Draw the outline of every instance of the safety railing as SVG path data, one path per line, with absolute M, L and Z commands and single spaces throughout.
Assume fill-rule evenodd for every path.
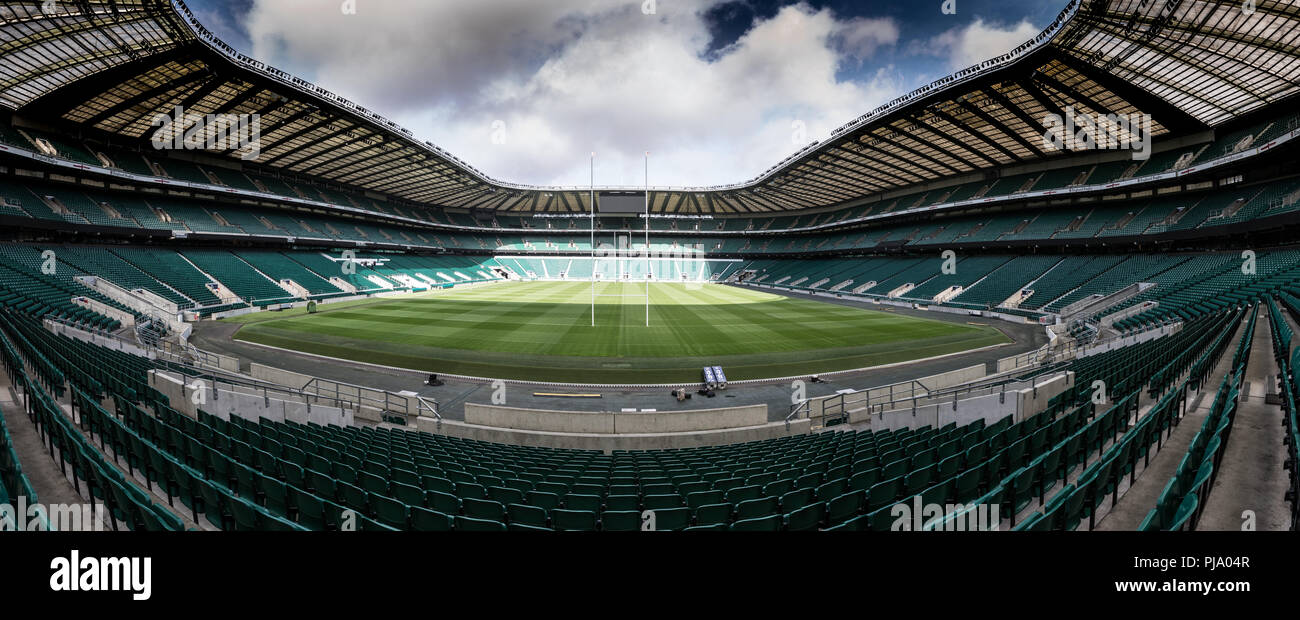
M 848 422 L 851 413 L 860 412 L 866 415 L 878 415 L 888 411 L 898 411 L 910 408 L 914 416 L 919 407 L 945 402 L 958 402 L 965 399 L 1026 388 L 1035 389 L 1049 378 L 1060 374 L 1060 367 L 1038 369 L 1028 376 L 1023 376 L 1024 368 L 946 388 L 928 389 L 918 381 L 913 380 L 806 400 L 792 404 L 786 423 L 804 417 L 826 426 Z M 814 415 L 813 401 L 819 402 L 820 410 Z
M 88 334 L 126 344 L 152 354 L 155 368 L 177 373 L 187 378 L 186 383 L 205 379 L 211 382 L 213 400 L 220 400 L 219 382 L 240 389 L 245 393 L 260 394 L 268 406 L 272 396 L 284 396 L 283 400 L 297 400 L 309 405 L 314 401 L 343 409 L 368 407 L 390 415 L 400 415 L 405 420 L 427 414 L 442 423 L 437 401 L 416 395 L 405 395 L 368 387 L 314 377 L 301 387 L 288 386 L 240 374 L 220 367 L 219 357 L 188 344 L 180 344 L 165 340 L 159 341 L 158 347 L 142 346 L 113 333 L 86 327 L 53 315 L 47 315 L 45 319 Z
M 432 401 L 415 394 L 398 394 L 393 392 L 317 377 L 313 377 L 299 389 L 305 392 L 353 403 L 359 408 L 370 408 L 389 415 L 400 415 L 406 421 L 430 411 L 440 424 L 441 420 L 436 401 Z

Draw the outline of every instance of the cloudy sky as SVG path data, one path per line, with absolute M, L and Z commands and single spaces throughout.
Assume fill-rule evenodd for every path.
M 897 96 L 956 70 L 1002 53 L 1033 37 L 1057 16 L 1065 0 L 950 0 L 956 14 L 944 14 L 941 0 L 267 0 L 189 0 L 200 20 L 228 43 L 247 54 L 320 85 L 392 119 L 499 180 L 540 185 L 587 185 L 590 153 L 595 151 L 597 185 L 641 185 L 644 153 L 651 152 L 651 185 L 704 186 L 749 180 L 806 144 Z

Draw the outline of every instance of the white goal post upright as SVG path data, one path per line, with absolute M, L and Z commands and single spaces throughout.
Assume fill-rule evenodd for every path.
M 645 152 L 645 207 L 643 224 L 645 239 L 644 247 L 645 259 L 645 326 L 649 328 L 649 307 L 651 271 L 650 262 L 650 248 L 648 238 L 649 229 L 650 228 L 648 211 L 649 205 L 648 162 L 649 151 Z
M 594 159 L 595 153 L 592 151 L 590 163 L 591 170 L 590 185 L 589 207 L 590 213 L 590 249 L 592 253 L 591 274 L 591 326 L 595 327 L 595 298 L 596 268 L 595 225 L 595 216 L 596 204 L 594 194 Z
M 596 297 L 645 297 L 645 326 L 649 328 L 649 310 L 650 288 L 652 273 L 649 240 L 649 202 L 648 161 L 649 151 L 645 155 L 645 197 L 643 217 L 644 234 L 645 280 L 644 294 L 639 295 L 617 294 L 600 294 L 596 292 L 598 257 L 595 235 L 596 221 L 595 217 L 596 207 L 596 199 L 594 189 L 594 151 L 591 155 L 591 174 L 589 200 L 589 208 L 591 251 L 591 327 L 595 327 Z M 616 281 L 622 284 L 623 251 L 617 246 L 620 238 L 616 231 L 613 253 L 616 266 Z M 625 242 L 628 246 L 629 266 L 634 258 L 632 251 L 631 236 L 634 232 L 626 235 Z

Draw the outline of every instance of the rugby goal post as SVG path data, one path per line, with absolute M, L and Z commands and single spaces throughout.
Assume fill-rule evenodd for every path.
M 649 237 L 649 217 L 648 152 L 645 153 L 645 183 L 642 222 L 644 237 L 643 255 L 645 264 L 644 289 L 642 293 L 636 294 L 619 293 L 615 294 L 597 293 L 596 286 L 599 279 L 599 260 L 595 234 L 597 202 L 594 187 L 594 161 L 595 153 L 592 152 L 590 166 L 591 170 L 589 204 L 590 224 L 591 274 L 590 278 L 591 294 L 591 326 L 596 327 L 596 297 L 643 298 L 645 311 L 644 326 L 649 327 L 649 310 L 650 286 L 653 272 L 651 267 Z M 616 235 L 613 250 L 617 276 L 614 281 L 622 282 L 622 261 L 623 249 L 618 246 L 620 237 Z M 630 233 L 627 237 L 630 258 L 635 259 L 635 253 L 631 251 Z

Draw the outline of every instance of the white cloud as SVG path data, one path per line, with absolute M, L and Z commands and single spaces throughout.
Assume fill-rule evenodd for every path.
M 942 33 L 921 44 L 918 49 L 912 50 L 947 58 L 950 70 L 958 70 L 971 66 L 1005 53 L 1038 35 L 1041 30 L 1026 20 L 1010 25 L 1002 25 L 985 22 L 982 18 L 977 18 L 966 26 L 953 28 Z
M 597 151 L 597 183 L 639 185 L 642 181 L 642 152 L 651 151 L 651 184 L 708 185 L 748 180 L 796 150 L 792 123 L 802 120 L 809 140 L 825 137 L 835 128 L 899 94 L 903 79 L 890 67 L 880 68 L 864 83 L 839 80 L 837 70 L 848 59 L 863 60 L 898 41 L 898 28 L 891 20 L 839 20 L 832 12 L 795 4 L 758 23 L 733 44 L 706 57 L 710 36 L 702 14 L 719 0 L 677 0 L 657 3 L 656 15 L 643 15 L 640 2 L 624 0 L 579 0 L 572 2 L 505 0 L 490 3 L 413 0 L 357 0 L 357 14 L 342 15 L 338 0 L 259 0 L 245 21 L 255 55 L 382 113 L 499 180 L 535 184 L 585 185 L 588 181 L 588 154 Z M 493 121 L 505 122 L 505 144 L 493 144 Z
M 839 45 L 839 49 L 848 56 L 859 61 L 869 59 L 878 48 L 897 44 L 900 33 L 897 23 L 892 18 L 881 18 L 881 19 L 858 17 L 838 25 L 834 37 Z

